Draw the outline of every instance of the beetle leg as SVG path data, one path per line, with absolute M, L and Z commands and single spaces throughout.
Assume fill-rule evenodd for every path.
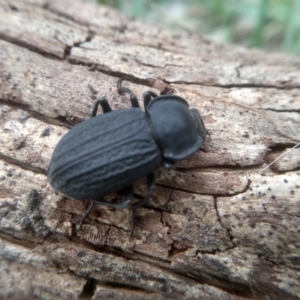
M 155 178 L 154 173 L 152 173 L 147 176 L 148 189 L 148 193 L 144 198 L 144 199 L 132 206 L 132 223 L 131 236 L 133 236 L 135 219 L 135 209 L 136 209 L 145 205 L 148 201 L 152 195 L 154 191 L 155 187 Z
M 89 206 L 87 210 L 83 216 L 79 224 L 79 230 L 83 229 L 82 228 L 82 224 L 84 219 L 88 216 L 92 209 L 95 203 L 93 202 L 95 201 L 90 201 L 90 202 Z
M 112 109 L 109 104 L 106 98 L 100 98 L 98 99 L 97 99 L 92 112 L 91 117 L 95 117 L 97 113 L 99 105 L 101 105 L 103 112 L 104 113 L 106 113 L 112 111 Z
M 166 160 L 166 158 L 163 162 L 163 165 L 166 170 L 172 170 L 174 167 L 175 161 L 170 160 Z
M 128 194 L 124 197 L 124 201 L 121 203 L 113 203 L 105 201 L 99 201 L 93 200 L 91 201 L 87 210 L 83 216 L 81 220 L 79 226 L 79 228 L 81 231 L 83 220 L 88 216 L 92 209 L 95 204 L 104 205 L 108 207 L 115 208 L 119 209 L 129 207 L 133 200 L 133 186 L 132 184 L 129 188 L 129 190 Z
M 113 203 L 105 201 L 97 201 L 95 200 L 93 201 L 95 204 L 104 205 L 108 207 L 115 208 L 119 209 L 128 207 L 129 206 L 130 206 L 133 200 L 133 185 L 132 185 L 128 187 L 130 189 L 128 193 L 124 198 L 124 201 L 121 203 Z
M 148 201 L 152 195 L 154 191 L 155 187 L 155 178 L 154 173 L 152 173 L 147 176 L 148 192 L 148 194 L 144 197 L 145 198 L 131 207 L 134 209 L 136 209 L 145 205 Z
M 122 85 L 123 78 L 122 78 L 118 80 L 117 87 L 119 94 L 124 93 L 128 93 L 130 95 L 130 99 L 132 107 L 136 107 L 138 108 L 140 107 L 136 96 L 131 90 L 127 88 L 122 86 L 121 83 Z
M 146 108 L 151 101 L 152 100 L 151 97 L 154 98 L 158 97 L 158 95 L 151 91 L 148 91 L 143 94 L 144 107 Z

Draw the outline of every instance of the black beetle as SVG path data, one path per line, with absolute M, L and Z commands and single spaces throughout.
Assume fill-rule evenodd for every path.
M 140 109 L 137 98 L 131 90 L 122 86 L 122 78 L 117 83 L 118 93 L 128 93 L 130 97 L 132 108 L 113 111 L 105 98 L 101 98 L 96 101 L 92 113 L 91 118 L 73 127 L 60 141 L 54 150 L 48 170 L 48 177 L 52 186 L 63 194 L 80 200 L 93 199 L 87 211 L 80 222 L 80 229 L 83 220 L 89 213 L 95 203 L 114 208 L 124 208 L 131 205 L 133 209 L 143 206 L 152 195 L 155 185 L 154 170 L 162 165 L 167 169 L 171 169 L 176 161 L 183 159 L 197 151 L 202 145 L 206 132 L 202 119 L 196 109 L 190 109 L 187 101 L 176 95 L 165 95 L 159 96 L 150 91 L 143 93 L 145 112 Z M 133 183 L 143 177 L 147 177 L 148 187 L 148 194 L 139 202 L 132 205 L 133 198 Z M 126 188 L 126 195 L 122 203 L 115 203 L 104 201 L 103 196 Z M 105 114 L 96 116 L 99 104 Z

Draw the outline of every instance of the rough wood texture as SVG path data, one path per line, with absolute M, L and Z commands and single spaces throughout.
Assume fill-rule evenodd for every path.
M 300 170 L 299 149 L 294 150 L 263 173 L 258 173 L 264 166 L 300 141 L 300 59 L 286 55 L 274 54 L 214 43 L 201 37 L 183 32 L 173 32 L 127 18 L 109 9 L 73 0 L 55 1 L 32 0 L 20 1 L 0 1 L 0 7 L 0 239 L 0 298 L 19 299 L 247 299 L 300 299 Z M 174 171 L 157 170 L 158 185 L 154 197 L 146 207 L 138 209 L 134 236 L 130 237 L 131 209 L 113 211 L 104 207 L 96 207 L 79 231 L 76 227 L 88 204 L 74 199 L 68 199 L 53 191 L 45 175 L 52 151 L 59 140 L 72 125 L 88 118 L 96 97 L 107 96 L 114 110 L 129 107 L 128 97 L 117 95 L 116 81 L 123 76 L 128 84 L 140 98 L 143 92 L 150 89 L 157 93 L 175 93 L 187 99 L 192 106 L 198 109 L 209 132 L 202 151 L 179 163 Z M 136 192 L 143 196 L 146 187 L 142 181 L 136 184 Z

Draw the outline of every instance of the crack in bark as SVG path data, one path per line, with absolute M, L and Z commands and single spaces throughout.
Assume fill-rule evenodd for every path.
M 194 191 L 189 190 L 178 187 L 170 186 L 163 184 L 156 183 L 158 184 L 156 185 L 164 188 L 173 189 L 178 191 L 185 192 L 191 194 L 202 195 L 213 196 L 222 197 L 235 196 L 245 192 L 246 189 L 247 191 L 247 184 L 246 186 L 242 191 L 238 191 L 233 193 L 223 193 L 219 194 L 215 193 L 201 193 Z
M 210 84 L 204 84 L 200 82 L 186 81 L 171 81 L 164 79 L 160 78 L 163 82 L 170 85 L 170 84 L 195 85 L 209 87 L 229 88 L 255 88 L 274 89 L 285 90 L 296 89 L 300 89 L 300 85 L 288 86 L 269 85 L 263 84 L 255 84 L 251 83 L 247 84 L 243 83 L 231 84 L 220 84 L 216 83 Z
M 134 291 L 138 291 L 142 292 L 146 294 L 154 294 L 155 292 L 136 286 L 128 284 L 117 282 L 102 281 L 91 278 L 94 279 L 96 283 L 100 284 L 101 286 L 106 287 L 110 289 L 117 289 L 118 291 L 121 289 L 125 290 L 123 289 Z
M 176 247 L 175 248 L 175 243 L 174 239 L 172 245 L 171 243 L 171 248 L 168 252 L 168 257 L 172 262 L 172 258 L 176 255 L 181 254 L 179 253 L 184 253 L 189 250 L 194 248 L 186 246 L 181 249 L 180 249 Z
M 11 157 L 9 157 L 0 153 L 0 160 L 2 160 L 10 164 L 15 165 L 19 167 L 24 170 L 28 171 L 32 171 L 33 173 L 46 175 L 47 171 L 41 168 L 32 166 L 32 165 L 22 162 Z
M 166 203 L 164 205 L 166 208 L 168 213 L 169 209 L 168 211 L 168 205 L 172 197 L 172 195 L 174 191 L 174 190 L 172 187 L 170 194 L 168 196 Z
M 70 56 L 72 48 L 75 47 L 79 47 L 84 43 L 92 41 L 93 37 L 94 39 L 95 34 L 92 30 L 88 30 L 86 38 L 82 41 L 78 42 L 74 42 L 72 46 L 65 45 L 65 49 L 63 59 L 67 61 L 69 56 Z
M 55 118 L 51 118 L 31 109 L 29 105 L 9 100 L 0 99 L 0 105 L 4 105 L 8 106 L 12 108 L 19 109 L 25 111 L 31 117 L 38 120 L 50 125 L 61 126 L 63 126 L 69 128 L 83 121 L 85 121 L 75 117 L 72 120 L 65 116 L 59 116 Z
M 21 246 L 28 249 L 32 250 L 43 243 L 46 238 L 47 237 L 37 237 L 41 240 L 39 241 L 37 241 L 33 239 L 28 239 L 28 240 L 12 235 L 12 232 L 10 231 L 0 230 L 0 238 L 7 241 L 7 242 L 12 243 L 16 245 Z M 33 232 L 34 235 L 37 235 L 35 234 L 37 233 Z
M 213 169 L 221 172 L 240 171 L 244 172 L 251 171 L 255 171 L 259 170 L 258 166 L 262 167 L 262 164 L 256 164 L 248 165 L 244 166 L 236 164 L 237 165 L 227 165 L 224 164 L 220 165 L 212 165 L 206 166 L 200 167 L 202 166 L 183 168 L 185 167 L 174 167 L 176 171 L 184 173 L 194 171 L 205 172 L 209 172 L 213 167 Z M 266 150 L 265 153 L 266 154 L 272 153 Z M 208 153 L 215 153 L 213 152 L 205 152 Z
M 234 238 L 231 233 L 229 229 L 224 225 L 223 224 L 221 220 L 221 217 L 219 213 L 217 202 L 217 197 L 214 197 L 214 207 L 216 212 L 217 218 L 217 219 L 221 227 L 226 230 L 227 233 L 233 245 L 233 247 L 228 248 L 231 249 L 237 247 L 236 243 L 234 242 Z
M 91 226 L 95 226 L 98 224 L 106 226 L 110 226 L 109 227 L 103 235 L 105 239 L 105 243 L 107 243 L 107 239 L 109 238 L 110 231 L 112 227 L 116 228 L 124 232 L 125 233 L 129 233 L 130 231 L 131 230 L 127 230 L 122 227 L 119 227 L 114 224 L 102 222 L 97 219 L 98 218 L 93 219 L 88 217 L 85 218 L 91 220 L 90 222 L 86 222 L 82 224 L 82 226 L 87 225 Z M 85 231 L 83 230 L 78 230 L 77 227 L 76 220 L 75 223 L 73 217 L 78 216 L 82 217 L 82 215 L 75 213 L 62 209 L 58 208 L 61 212 L 63 212 L 72 216 L 72 221 L 73 233 L 76 234 L 77 234 L 78 231 Z M 74 200 L 79 201 L 81 200 L 76 200 L 76 199 Z
M 175 67 L 182 68 L 184 69 L 185 67 L 181 65 L 171 64 L 168 63 L 163 65 L 163 66 L 154 65 L 149 63 L 150 64 L 143 62 L 137 58 L 134 58 L 134 59 L 138 64 L 149 67 L 155 68 L 164 69 L 168 67 Z
M 0 33 L 0 38 L 8 42 L 18 46 L 23 47 L 31 51 L 42 55 L 50 59 L 67 60 L 71 63 L 76 64 L 72 59 L 67 59 L 69 58 L 72 47 L 79 46 L 83 43 L 91 41 L 94 37 L 96 33 L 94 31 L 87 29 L 88 31 L 86 38 L 82 41 L 76 42 L 71 46 L 65 45 L 64 53 L 62 57 L 53 53 L 46 52 L 42 49 L 32 45 L 24 41 L 21 41 L 17 38 L 10 37 Z M 197 85 L 202 86 L 210 86 L 224 88 L 262 88 L 266 89 L 271 88 L 283 90 L 295 89 L 299 89 L 300 85 L 284 86 L 261 84 L 246 83 L 228 84 L 220 84 L 216 83 L 212 84 L 204 84 L 200 82 L 176 81 L 169 81 L 165 79 L 160 79 L 165 83 L 169 85 L 172 84 Z M 154 80 L 143 79 L 133 76 L 128 75 L 118 71 L 113 71 L 107 66 L 102 65 L 104 68 L 99 67 L 99 64 L 89 63 L 81 61 L 78 64 L 90 66 L 94 65 L 98 66 L 97 70 L 105 74 L 111 75 L 120 78 L 124 78 L 129 81 L 131 78 L 133 82 L 144 84 L 152 88 Z M 48 8 L 47 4 L 43 8 L 59 16 L 62 16 L 68 19 L 73 21 L 77 24 L 83 25 L 89 28 L 90 24 L 81 24 L 78 20 L 74 20 L 65 14 L 61 14 Z M 146 66 L 163 69 L 169 66 L 180 67 L 184 68 L 184 66 L 179 66 L 175 64 L 165 64 L 164 66 L 160 66 L 144 63 L 135 58 L 137 63 Z M 238 79 L 240 78 L 239 67 L 236 70 Z M 286 110 L 287 113 L 292 111 Z M 297 109 L 295 112 L 299 112 Z
M 214 207 L 216 211 L 217 218 L 220 225 L 220 226 L 226 230 L 230 239 L 234 246 L 227 249 L 231 249 L 237 247 L 236 243 L 234 241 L 234 237 L 231 233 L 230 229 L 225 226 L 222 222 L 220 214 L 218 208 L 218 196 L 214 196 Z M 247 181 L 247 184 L 244 190 L 237 194 L 235 195 L 246 193 L 250 188 L 251 184 L 251 180 L 249 178 Z M 233 196 L 235 196 L 234 194 Z
M 121 257 L 127 260 L 140 261 L 155 266 L 171 276 L 178 276 L 182 280 L 189 280 L 199 284 L 206 284 L 210 286 L 216 287 L 232 295 L 240 295 L 245 296 L 249 295 L 248 286 L 245 284 L 235 282 L 231 282 L 227 280 L 205 272 L 201 276 L 201 274 L 194 275 L 189 272 L 189 270 L 179 269 L 172 268 L 171 262 L 161 259 L 153 257 L 140 253 L 136 253 L 126 252 L 118 248 L 105 246 L 96 246 L 90 242 L 81 240 L 77 237 L 72 237 L 71 241 L 77 245 L 78 241 L 89 249 L 104 254 L 114 255 L 119 258 Z M 113 286 L 120 287 L 122 286 L 129 289 L 146 291 L 147 293 L 152 292 L 137 286 L 124 284 L 119 285 L 114 282 L 112 283 L 100 281 L 90 276 L 89 275 L 88 280 L 95 280 L 95 283 L 106 284 L 104 285 L 115 287 Z M 64 268 L 64 265 L 69 273 L 77 277 L 83 277 L 62 262 L 56 260 L 47 255 L 51 262 L 55 265 L 58 270 Z M 30 247 L 24 243 L 18 243 L 14 240 L 12 240 L 11 233 L 6 234 L 1 234 L 1 237 L 8 237 L 8 241 L 22 246 L 31 249 L 35 248 L 38 244 L 28 240 Z M 51 244 L 56 238 L 60 239 L 60 234 L 51 234 L 43 239 Z M 91 294 L 90 289 L 87 285 L 86 290 L 90 296 Z M 84 295 L 83 291 L 80 295 Z
M 85 300 L 92 299 L 95 293 L 97 285 L 95 279 L 88 277 L 84 286 L 78 298 L 80 300 Z
M 60 56 L 53 53 L 50 53 L 34 45 L 21 40 L 20 39 L 5 35 L 0 33 L 0 39 L 17 46 L 23 48 L 24 48 L 35 53 L 37 53 L 45 57 L 54 59 L 62 61 L 64 58 Z
M 267 111 L 271 111 L 281 113 L 281 112 L 294 113 L 300 113 L 300 109 L 292 110 L 284 109 L 280 109 L 264 108 L 257 108 L 260 110 Z
M 73 46 L 68 46 L 66 43 L 64 53 L 61 57 L 59 54 L 51 53 L 48 52 L 23 40 L 20 40 L 17 36 L 16 38 L 8 35 L 2 34 L 0 32 L 0 39 L 1 39 L 17 46 L 24 48 L 28 50 L 42 55 L 48 58 L 63 60 L 67 57 L 70 52 L 72 47 L 75 46 L 80 45 L 85 42 L 91 41 L 94 36 L 92 31 L 88 29 L 88 26 L 86 26 L 87 31 L 87 35 L 85 39 L 83 41 L 79 42 L 74 42 Z M 49 9 L 48 10 L 49 3 L 45 3 L 45 4 L 41 6 L 37 5 L 45 10 L 47 10 L 57 16 L 61 16 L 59 14 L 54 12 Z M 60 23 L 65 25 L 69 25 L 68 23 L 64 22 L 63 23 L 63 19 L 56 19 L 55 22 Z M 79 24 L 75 20 L 71 20 L 75 22 L 73 23 Z M 58 40 L 59 43 L 61 43 L 61 40 Z M 26 4 L 30 5 L 32 4 L 28 3 Z
M 95 63 L 84 61 L 79 60 L 73 57 L 71 57 L 67 59 L 69 63 L 75 65 L 81 65 L 89 67 L 103 74 L 118 78 L 118 79 L 122 78 L 126 81 L 133 83 L 147 86 L 151 89 L 153 87 L 157 79 L 144 79 L 119 71 L 114 71 L 109 67 L 105 65 L 97 63 Z

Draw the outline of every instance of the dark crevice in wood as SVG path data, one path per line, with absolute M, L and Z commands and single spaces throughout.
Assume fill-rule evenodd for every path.
M 119 282 L 100 281 L 97 282 L 105 287 L 112 289 L 123 289 L 134 291 L 138 291 L 143 292 L 149 294 L 153 293 L 152 292 L 140 287 L 133 285 L 123 283 L 125 284 L 123 284 Z
M 297 85 L 293 86 L 283 86 L 269 85 L 259 84 L 255 84 L 251 83 L 253 84 L 237 84 L 223 85 L 217 84 L 211 85 L 207 85 L 210 86 L 224 88 L 259 88 L 270 89 L 287 90 L 296 89 L 300 89 L 300 86 Z
M 263 108 L 259 108 L 260 110 L 265 111 L 272 111 L 280 113 L 285 113 L 283 112 L 292 113 L 300 113 L 300 109 L 293 110 L 285 109 L 279 109 Z
M 110 234 L 110 233 L 112 226 L 109 226 L 109 227 L 105 233 L 104 234 L 105 239 L 105 243 L 106 245 Z
M 32 165 L 22 162 L 13 158 L 7 156 L 0 153 L 0 160 L 2 160 L 10 164 L 15 165 L 19 167 L 24 170 L 29 171 L 31 171 L 37 174 L 41 174 L 46 175 L 47 171 L 41 168 L 32 166 Z
M 221 172 L 225 172 L 237 174 L 239 171 L 245 173 L 249 171 L 252 173 L 259 170 L 258 166 L 262 166 L 262 165 L 258 163 L 259 164 L 247 165 L 248 166 L 242 165 L 237 165 L 239 164 L 233 165 L 228 165 L 224 164 L 220 165 L 212 165 L 206 166 L 200 167 L 202 166 L 184 168 L 182 167 L 175 167 L 174 171 L 175 170 L 179 172 L 185 173 L 195 171 L 205 172 L 209 172 L 213 169 L 214 171 L 217 170 Z
M 236 245 L 234 241 L 234 237 L 232 235 L 230 231 L 231 230 L 227 228 L 222 222 L 220 214 L 218 209 L 218 205 L 217 201 L 218 201 L 217 197 L 214 197 L 214 206 L 216 213 L 218 221 L 221 227 L 226 230 L 227 233 L 233 245 L 233 247 L 231 247 L 231 249 L 236 247 Z
M 237 191 L 239 192 L 232 193 L 229 195 L 230 197 L 237 196 L 237 195 L 246 193 L 249 189 L 251 184 L 251 180 L 249 179 L 248 178 L 247 183 L 245 187 L 242 191 Z M 216 194 L 213 196 L 220 197 L 228 197 L 228 195 L 216 195 Z
M 279 143 L 269 147 L 269 149 L 272 151 L 266 153 L 269 154 L 272 152 L 283 152 L 290 149 L 296 145 L 296 144 L 291 143 L 283 144 L 282 144 Z M 296 149 L 299 147 L 295 148 Z
M 244 193 L 247 188 L 247 184 L 246 186 L 242 191 L 238 191 L 233 193 L 219 193 L 221 194 L 213 193 L 200 193 L 196 191 L 192 190 L 183 189 L 178 187 L 170 186 L 169 186 L 166 184 L 157 183 L 157 187 L 158 186 L 165 188 L 171 189 L 183 192 L 192 194 L 203 195 L 211 196 L 222 197 L 235 196 Z
M 204 271 L 195 270 L 185 267 L 180 268 L 180 269 L 172 267 L 170 262 L 160 259 L 135 252 L 134 253 L 126 252 L 121 249 L 105 246 L 96 246 L 84 240 L 77 238 L 72 238 L 62 237 L 70 243 L 72 240 L 77 246 L 78 242 L 82 246 L 97 252 L 110 255 L 116 255 L 114 256 L 130 260 L 142 261 L 146 263 L 157 267 L 170 274 L 176 275 L 182 278 L 182 280 L 191 280 L 199 284 L 205 284 L 219 288 L 231 294 L 238 295 L 245 297 L 249 297 L 251 294 L 249 288 L 246 284 L 238 283 L 227 280 L 208 273 Z M 97 283 L 104 284 L 109 287 L 121 287 L 139 291 L 145 291 L 149 294 L 149 291 L 133 285 L 124 284 L 120 284 L 113 282 L 102 282 L 91 277 L 87 277 L 88 282 L 87 282 L 81 294 L 82 295 L 87 294 L 90 298 L 95 290 L 94 288 Z M 9 242 L 17 244 L 27 248 L 34 249 L 37 245 L 37 243 L 32 243 L 31 241 L 15 239 L 11 239 L 11 232 L 6 234 L 1 233 L 0 237 L 9 238 Z M 60 241 L 62 235 L 52 234 L 54 235 L 49 235 L 45 238 L 45 242 L 50 244 Z M 59 269 L 68 267 L 68 265 L 62 264 L 58 261 L 53 260 L 48 254 L 48 257 L 55 266 Z M 68 268 L 68 272 L 76 276 L 80 276 L 76 272 Z
M 273 89 L 284 90 L 299 89 L 300 85 L 288 86 L 279 86 L 274 84 L 274 85 L 254 84 L 253 83 L 249 84 L 238 84 L 240 83 L 232 84 L 224 84 L 224 85 L 216 83 L 210 84 L 208 84 L 200 82 L 196 82 L 176 81 L 169 81 L 165 79 L 160 79 L 165 83 L 170 85 L 173 84 L 192 85 L 196 85 L 208 87 L 216 87 L 229 89 L 230 88 L 256 88 Z
M 25 48 L 30 51 L 40 54 L 47 58 L 51 59 L 62 60 L 69 56 L 72 46 L 65 45 L 64 55 L 61 57 L 58 53 L 56 56 L 56 54 L 52 52 L 50 53 L 23 40 L 20 40 L 17 36 L 16 38 L 2 33 L 0 33 L 0 39 L 1 39 L 15 45 L 20 47 Z M 78 46 L 83 43 L 86 42 L 91 41 L 94 35 L 94 33 L 90 30 L 89 30 L 86 38 L 81 42 L 74 43 L 73 47 L 74 46 Z M 51 12 L 52 11 L 48 9 L 50 5 L 51 4 L 47 2 L 41 6 L 40 7 Z M 66 24 L 68 24 L 63 21 L 63 18 L 59 19 L 54 20 L 59 23 Z M 18 11 L 18 8 L 12 5 L 10 5 L 11 10 Z M 57 16 L 59 14 L 52 12 L 53 14 Z M 29 6 L 34 4 L 28 3 L 28 4 Z M 38 4 L 34 3 L 35 6 L 38 6 Z M 77 22 L 75 21 L 75 23 L 79 23 Z
M 206 250 L 197 250 L 194 256 L 195 257 L 197 257 L 198 254 L 203 255 L 207 254 L 214 255 L 218 253 L 219 252 L 220 252 L 219 248 L 218 250 L 204 251 Z M 231 249 L 234 247 L 231 247 L 227 249 Z
M 70 55 L 71 51 L 71 47 L 67 45 L 65 47 L 64 55 L 64 59 L 65 59 Z
M 170 212 L 167 208 L 165 209 L 162 207 L 157 207 L 146 204 L 146 205 L 143 206 L 143 208 L 144 208 L 155 211 L 160 213 L 165 212 Z
M 76 42 L 71 46 L 66 45 L 65 48 L 64 55 L 64 59 L 67 60 L 69 59 L 67 58 L 71 55 L 71 51 L 73 47 L 80 47 L 83 43 L 88 42 L 89 42 L 94 38 L 95 34 L 90 30 L 89 30 L 86 37 L 83 41 L 77 42 Z
M 73 57 L 69 57 L 68 59 L 69 63 L 76 65 L 83 65 L 91 68 L 100 72 L 101 73 L 114 77 L 118 79 L 122 78 L 126 81 L 150 87 L 151 89 L 156 80 L 154 79 L 143 79 L 136 77 L 132 75 L 121 73 L 123 72 L 115 71 L 111 70 L 109 67 L 102 65 L 84 61 L 79 60 Z
M 94 295 L 96 290 L 97 284 L 96 280 L 92 278 L 88 278 L 83 288 L 81 293 L 78 298 L 80 300 L 87 300 L 92 299 Z
M 169 194 L 167 199 L 166 200 L 165 204 L 164 204 L 162 208 L 160 205 L 161 210 L 166 212 L 171 213 L 171 210 L 169 206 L 169 203 L 172 199 L 172 195 L 174 191 L 174 189 L 172 188 L 170 193 Z M 162 212 L 162 216 L 161 221 L 163 225 L 164 223 L 163 218 L 163 214 Z
M 150 264 L 156 266 L 160 268 L 164 268 L 169 269 L 171 264 L 171 261 L 163 259 L 157 257 L 149 256 L 140 252 L 134 250 L 124 251 L 123 249 L 115 247 L 107 246 L 103 245 L 105 246 L 95 246 L 94 250 L 98 252 L 102 252 L 108 254 L 112 254 L 116 256 L 117 257 L 121 257 L 130 260 L 139 260 Z
M 77 47 L 86 42 L 91 41 L 94 36 L 94 35 L 92 31 L 88 32 L 87 36 L 83 41 L 74 43 L 74 45 L 72 46 L 65 45 L 64 54 L 63 52 L 62 56 L 58 55 L 52 52 L 48 52 L 25 41 L 3 34 L 0 33 L 0 39 L 10 43 L 19 47 L 24 48 L 30 51 L 34 52 L 43 56 L 46 58 L 53 60 L 66 60 L 70 55 L 72 47 Z
M 77 224 L 75 222 L 71 222 L 72 234 L 77 234 Z M 60 210 L 66 213 L 70 213 L 69 212 L 62 210 Z M 73 214 L 71 214 L 72 218 L 73 221 Z
M 216 287 L 230 294 L 237 295 L 248 298 L 251 298 L 251 292 L 248 285 L 240 282 L 230 281 L 224 278 L 218 277 L 215 275 L 200 269 L 194 269 L 191 267 L 183 266 L 179 269 L 177 268 L 173 270 L 174 273 L 188 278 L 195 281 L 199 284 L 205 284 Z
M 83 121 L 83 120 L 80 119 L 76 117 L 70 118 L 63 116 L 59 116 L 56 118 L 50 118 L 38 112 L 33 110 L 26 104 L 21 103 L 9 100 L 0 99 L 0 104 L 8 106 L 13 108 L 22 110 L 28 113 L 30 117 L 34 118 L 38 120 L 51 125 L 62 126 L 69 128 Z
M 96 34 L 94 31 L 89 29 L 88 31 L 88 35 L 85 41 L 85 42 L 89 42 L 93 40 Z
M 104 236 L 106 236 L 106 240 L 108 238 L 110 229 L 113 227 L 114 227 L 120 230 L 124 231 L 124 233 L 129 233 L 130 231 L 131 230 L 127 230 L 121 227 L 115 226 L 117 225 L 101 222 L 99 221 L 90 217 L 86 217 L 82 224 L 82 226 L 87 225 L 96 226 L 97 224 L 100 225 L 104 225 L 109 226 L 108 230 L 104 233 Z M 73 214 L 68 211 L 61 209 L 60 209 L 62 212 L 73 215 L 72 216 L 72 230 L 74 234 L 77 234 L 78 231 L 84 231 L 84 229 L 80 230 L 78 228 L 79 222 L 78 220 L 74 220 L 75 216 L 83 217 L 82 216 L 82 215 Z M 81 200 L 76 200 L 79 201 Z M 103 207 L 105 207 L 104 205 Z
M 125 80 L 130 82 L 147 86 L 151 88 L 156 80 L 152 79 L 143 79 L 127 74 L 117 71 L 112 70 L 107 66 L 91 63 L 93 62 L 80 61 L 82 60 L 72 57 L 71 56 L 68 60 L 71 64 L 75 64 L 84 65 L 95 68 L 98 71 L 104 74 L 112 76 L 119 78 L 124 78 Z M 266 85 L 242 84 L 222 85 L 216 84 L 207 84 L 199 82 L 172 81 L 164 80 L 166 79 L 158 78 L 167 85 L 177 84 L 190 85 L 195 85 L 209 87 L 229 88 L 269 88 L 287 90 L 293 89 L 300 88 L 300 86 L 294 86 L 280 87 L 275 85 L 271 86 Z
M 175 248 L 174 242 L 173 240 L 173 243 L 171 245 L 171 249 L 169 251 L 168 255 L 168 259 L 172 261 L 173 257 L 181 253 L 184 253 L 189 250 L 193 249 L 193 248 L 186 246 L 181 249 L 180 249 L 176 247 Z
M 9 230 L 7 231 L 0 230 L 0 238 L 9 242 L 10 243 L 24 247 L 28 249 L 33 249 L 38 245 L 42 244 L 44 238 L 40 237 L 33 238 L 29 239 L 31 237 L 27 236 L 28 239 L 25 239 L 22 237 L 15 236 L 13 232 Z
M 199 284 L 205 284 L 219 288 L 231 294 L 240 295 L 246 297 L 249 295 L 249 291 L 246 285 L 239 283 L 231 282 L 227 280 L 205 272 L 204 270 L 202 274 L 199 274 L 197 269 L 197 274 L 193 274 L 190 270 L 185 269 L 184 267 L 179 269 L 177 268 L 173 268 L 171 263 L 167 264 L 166 265 L 166 261 L 162 260 L 163 264 L 156 258 L 154 258 L 135 252 L 132 257 L 132 255 L 128 253 L 123 253 L 123 256 L 129 259 L 141 260 L 142 261 L 150 264 L 160 268 L 164 271 L 171 274 L 175 274 L 186 279 L 192 280 Z M 173 255 L 176 256 L 176 249 Z M 227 288 L 233 286 L 235 288 Z M 206 254 L 212 254 L 207 252 Z M 118 256 L 122 255 L 118 253 Z M 137 254 L 140 257 L 136 257 Z M 181 252 L 185 251 L 180 251 Z
M 49 53 L 40 48 L 37 47 L 18 38 L 14 38 L 14 37 L 3 34 L 0 33 L 0 39 L 15 45 L 19 47 L 24 49 L 25 48 L 30 51 L 37 53 L 47 58 L 59 60 L 63 60 L 63 58 L 58 55 L 56 55 L 53 53 Z

